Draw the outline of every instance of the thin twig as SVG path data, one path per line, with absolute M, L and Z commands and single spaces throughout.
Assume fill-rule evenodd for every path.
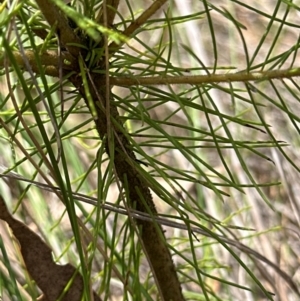
M 107 22 L 104 21 L 104 10 L 102 7 L 98 15 L 95 20 L 96 22 L 100 24 L 104 24 L 105 27 L 110 28 L 113 26 L 114 19 L 119 5 L 120 0 L 107 0 L 105 5 L 107 12 L 106 11 L 107 17 Z M 103 3 L 104 5 L 104 2 Z
M 298 68 L 279 70 L 274 70 L 250 73 L 240 72 L 229 74 L 230 73 L 224 74 L 200 75 L 196 76 L 164 76 L 142 77 L 138 76 L 126 77 L 110 77 L 110 84 L 113 85 L 127 87 L 135 85 L 147 86 L 156 85 L 184 84 L 198 85 L 206 83 L 219 83 L 238 82 L 259 81 L 273 79 L 277 79 L 290 78 L 300 76 L 300 67 Z M 101 84 L 104 82 L 99 80 L 96 84 Z
M 157 0 L 147 9 L 134 21 L 128 26 L 122 34 L 126 36 L 131 37 L 135 31 L 143 25 L 149 18 L 167 2 L 167 0 Z M 110 56 L 111 56 L 123 46 L 123 43 L 115 44 L 117 43 L 113 42 L 109 45 L 110 52 Z

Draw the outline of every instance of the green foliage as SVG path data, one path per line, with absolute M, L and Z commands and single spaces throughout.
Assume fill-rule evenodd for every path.
M 299 277 L 293 277 L 297 267 L 297 252 L 299 221 L 297 194 L 299 187 L 299 85 L 298 80 L 300 63 L 298 57 L 299 42 L 298 5 L 289 1 L 250 2 L 224 1 L 170 1 L 149 18 L 137 23 L 138 17 L 152 5 L 152 1 L 121 1 L 113 26 L 108 27 L 98 21 L 103 20 L 102 1 L 73 1 L 70 6 L 58 0 L 52 1 L 79 27 L 73 30 L 79 36 L 84 36 L 85 45 L 67 45 L 85 50 L 85 56 L 78 56 L 78 70 L 73 69 L 73 57 L 63 58 L 67 49 L 58 49 L 56 26 L 49 27 L 35 2 L 30 1 L 3 3 L 0 8 L 1 43 L 0 144 L 1 162 L 5 181 L 0 182 L 1 194 L 7 196 L 8 206 L 21 219 L 37 230 L 53 249 L 54 257 L 61 263 L 69 262 L 80 267 L 86 286 L 85 299 L 89 300 L 89 282 L 104 300 L 157 300 L 160 294 L 142 246 L 135 219 L 154 221 L 163 226 L 186 300 L 242 300 L 246 298 L 274 300 L 299 298 Z M 110 142 L 110 134 L 123 133 L 137 157 L 133 167 L 150 188 L 159 216 L 138 212 L 128 204 L 131 179 L 120 179 L 113 161 L 115 142 Z M 11 298 L 36 298 L 36 286 L 20 273 L 22 265 L 16 251 L 9 253 L 2 241 L 9 238 L 2 234 L 0 249 L 4 264 L 0 266 L 0 276 L 5 272 L 11 276 L 0 277 L 1 292 Z M 111 83 L 113 96 L 105 102 L 118 110 L 120 120 L 108 119 L 108 134 L 100 139 L 94 121 L 99 118 L 97 110 L 104 110 L 93 97 L 93 85 L 100 89 L 106 83 Z M 87 102 L 83 101 L 80 89 L 73 87 L 78 76 L 82 82 Z M 57 55 L 51 64 L 42 56 L 49 50 Z M 142 202 L 146 203 L 145 197 L 136 186 Z M 110 157 L 104 148 L 108 142 L 110 146 Z M 102 59 L 105 54 L 109 60 L 109 67 Z M 140 84 L 145 77 L 149 81 L 147 85 Z M 176 79 L 182 80 L 182 84 L 173 84 Z M 128 34 L 131 24 L 135 29 Z M 124 81 L 118 87 L 117 80 Z

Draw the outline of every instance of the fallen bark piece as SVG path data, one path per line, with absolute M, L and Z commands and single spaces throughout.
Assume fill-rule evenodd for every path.
M 44 294 L 41 300 L 54 301 L 58 300 L 65 301 L 81 301 L 83 292 L 83 281 L 82 277 L 71 264 L 63 265 L 58 265 L 54 263 L 52 258 L 51 249 L 37 234 L 32 231 L 25 225 L 12 217 L 8 210 L 2 197 L 0 195 L 0 219 L 6 221 L 12 230 L 20 245 L 22 255 L 28 271 L 31 276 Z M 93 292 L 94 301 L 101 301 L 100 297 Z

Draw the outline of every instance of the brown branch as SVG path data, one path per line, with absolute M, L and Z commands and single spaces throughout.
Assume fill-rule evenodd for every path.
M 41 38 L 43 40 L 45 40 L 48 34 L 48 31 L 42 28 L 31 28 L 32 32 L 37 36 Z
M 82 44 L 82 40 L 78 37 L 70 26 L 67 18 L 62 11 L 49 0 L 36 0 L 37 3 L 50 26 L 56 26 L 57 30 L 57 34 L 58 34 L 62 45 L 69 51 L 69 53 L 77 58 L 82 51 L 82 49 L 73 44 Z
M 62 52 L 62 57 L 60 61 L 57 51 L 46 51 L 39 55 L 41 65 L 45 67 L 44 72 L 47 75 L 58 77 L 59 75 L 59 65 L 62 60 L 62 64 L 63 63 L 62 67 L 65 72 L 66 73 L 77 69 L 77 63 L 74 59 L 70 54 L 66 52 Z M 26 58 L 30 65 L 33 71 L 38 74 L 42 71 L 39 69 L 34 52 L 28 49 L 25 53 Z M 20 68 L 26 69 L 26 66 L 23 54 L 17 51 L 13 52 L 14 57 Z M 4 53 L 0 51 L 0 67 L 4 67 Z
M 124 187 L 128 187 L 127 196 L 128 194 L 128 206 L 142 212 L 151 214 L 153 216 L 157 216 L 157 212 L 147 183 L 135 167 L 136 163 L 136 158 L 128 138 L 124 135 L 125 129 L 120 121 L 120 117 L 116 107 L 112 104 L 110 108 L 110 114 L 113 120 L 114 146 L 114 163 L 118 176 Z M 176 273 L 174 264 L 161 226 L 154 221 L 138 220 L 135 221 L 139 228 L 144 248 L 162 297 L 164 301 L 184 301 L 181 289 L 181 286 Z M 92 82 L 98 80 L 94 77 L 90 82 L 90 91 L 92 98 L 95 102 L 98 117 L 95 122 L 99 134 L 102 140 L 107 136 L 108 130 L 107 125 L 106 104 L 105 87 L 96 91 Z M 78 88 L 88 104 L 83 85 L 80 78 L 71 75 L 70 79 L 74 85 Z M 109 143 L 106 143 L 106 153 L 110 155 Z M 105 80 L 105 76 L 99 80 Z
M 242 72 L 222 74 L 201 75 L 191 76 L 163 76 L 143 77 L 139 76 L 123 77 L 109 77 L 109 81 L 110 85 L 121 86 L 126 87 L 138 85 L 144 86 L 159 85 L 182 84 L 200 85 L 206 83 L 217 83 L 240 82 L 244 82 L 275 79 L 282 79 L 296 77 L 300 76 L 300 66 L 299 68 L 253 72 L 248 73 Z M 45 66 L 45 74 L 51 76 L 58 77 L 59 75 L 58 69 L 60 60 L 59 59 L 57 51 L 46 51 L 40 55 L 40 60 L 42 65 Z M 63 69 L 65 74 L 71 71 L 77 71 L 77 62 L 68 52 L 62 52 Z M 32 51 L 27 50 L 25 53 L 26 57 L 30 64 L 33 71 L 39 73 L 40 71 L 37 66 L 35 57 Z M 13 53 L 17 62 L 22 69 L 26 67 L 23 59 L 23 55 L 19 52 L 15 51 Z M 99 86 L 105 85 L 106 81 L 104 78 L 97 78 L 95 84 Z M 0 67 L 4 67 L 4 53 L 0 51 Z

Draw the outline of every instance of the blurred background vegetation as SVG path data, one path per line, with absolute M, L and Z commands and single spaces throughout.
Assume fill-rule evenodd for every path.
M 299 77 L 268 79 L 268 71 L 289 69 L 297 71 L 300 66 L 299 55 L 299 2 L 283 0 L 255 1 L 196 1 L 170 0 L 148 20 L 139 26 L 126 44 L 111 56 L 109 73 L 111 77 L 130 79 L 141 77 L 153 77 L 152 85 L 146 86 L 135 84 L 113 87 L 114 103 L 131 138 L 132 145 L 151 188 L 161 223 L 166 231 L 169 245 L 186 300 L 299 300 L 299 194 L 300 188 L 299 165 Z M 69 262 L 78 267 L 80 262 L 68 211 L 51 189 L 45 189 L 50 182 L 56 187 L 45 161 L 50 152 L 59 157 L 62 143 L 66 164 L 58 164 L 68 192 L 73 192 L 77 215 L 89 230 L 94 240 L 92 244 L 80 237 L 92 275 L 93 288 L 106 300 L 159 300 L 159 295 L 146 259 L 128 216 L 113 170 L 92 122 L 93 118 L 78 92 L 65 78 L 58 78 L 27 72 L 15 65 L 10 70 L 3 62 L 4 55 L 11 56 L 11 51 L 32 50 L 32 38 L 38 50 L 57 50 L 56 37 L 50 34 L 44 42 L 28 30 L 28 24 L 37 30 L 50 30 L 35 2 L 27 0 L 20 2 L 1 1 L 1 24 L 0 131 L 0 155 L 1 173 L 8 175 L 0 180 L 1 195 L 5 195 L 10 211 L 43 238 L 52 247 L 54 259 L 61 264 Z M 40 293 L 24 268 L 18 247 L 5 223 L 0 221 L 0 284 L 2 300 L 34 300 Z M 266 71 L 265 79 L 254 81 L 228 81 L 199 84 L 176 84 L 156 85 L 154 78 L 171 76 L 186 78 L 195 75 L 223 74 L 257 72 Z M 153 1 L 136 1 L 126 0 L 119 3 L 113 29 L 121 33 L 144 11 L 151 5 Z M 103 3 L 98 0 L 88 2 L 76 0 L 70 4 L 79 13 L 94 21 Z M 57 120 L 61 142 L 53 127 L 52 117 Z M 78 30 L 84 35 L 88 24 L 86 19 Z M 16 114 L 16 105 L 22 113 L 23 123 Z M 40 145 L 39 150 L 33 142 L 29 131 Z M 29 154 L 36 166 L 29 161 L 25 153 Z M 49 143 L 45 143 L 44 134 L 49 137 Z M 104 72 L 95 68 L 90 73 Z M 50 117 L 47 103 L 54 114 Z M 101 51 L 96 49 L 92 54 L 96 55 Z M 47 184 L 42 173 L 49 179 Z

